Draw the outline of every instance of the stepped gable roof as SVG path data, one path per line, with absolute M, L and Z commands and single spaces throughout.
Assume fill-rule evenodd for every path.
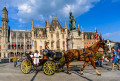
M 52 22 L 50 24 L 50 31 L 55 31 L 55 30 L 58 25 L 59 29 L 62 29 L 60 30 L 64 32 L 66 30 L 63 28 L 62 27 L 58 20 L 57 21 L 57 17 L 53 17 Z
M 43 37 L 46 35 L 47 37 L 47 32 L 45 27 L 34 27 L 34 35 L 36 35 L 36 37 L 40 37 L 38 36 Z
M 93 39 L 95 39 L 95 32 L 84 32 L 84 38 L 85 40 L 85 35 L 87 35 L 87 39 L 91 39 L 92 34 L 93 35 Z M 98 35 L 98 34 L 97 33 L 97 35 Z

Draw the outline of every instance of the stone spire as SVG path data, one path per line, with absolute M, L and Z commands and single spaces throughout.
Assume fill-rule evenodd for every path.
M 81 32 L 83 32 L 82 25 L 81 23 Z
M 78 32 L 79 30 L 79 23 L 78 25 Z
M 46 27 L 50 27 L 49 26 L 48 15 L 47 17 L 47 22 Z
M 64 26 L 65 30 L 67 27 L 66 20 L 66 16 L 65 19 L 65 28 Z
M 6 8 L 6 7 L 5 5 L 2 11 L 3 17 L 4 18 L 6 18 L 7 20 L 8 12 Z
M 100 37 L 102 37 L 102 33 L 100 31 Z
M 96 29 L 96 33 L 98 33 L 98 29 Z
M 33 22 L 33 18 L 32 20 L 32 30 L 34 26 Z

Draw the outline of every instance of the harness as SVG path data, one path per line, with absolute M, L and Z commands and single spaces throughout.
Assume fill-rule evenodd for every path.
M 67 55 L 67 58 L 70 58 L 72 60 L 68 60 L 65 62 L 70 62 L 74 60 L 80 60 L 81 58 L 85 58 L 86 59 L 88 57 L 92 57 L 96 55 L 97 54 L 92 54 L 91 52 L 91 54 L 87 56 L 85 55 L 89 52 L 86 52 L 83 48 L 82 50 L 82 54 L 79 53 L 79 50 L 75 50 L 78 52 L 78 57 L 75 58 L 73 57 L 74 53 L 71 54 L 72 56 Z M 69 54 L 69 53 L 68 52 L 68 54 Z M 84 57 L 81 57 L 82 56 Z

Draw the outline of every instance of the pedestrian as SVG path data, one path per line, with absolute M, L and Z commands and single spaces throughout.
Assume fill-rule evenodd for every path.
M 103 59 L 102 58 L 98 58 L 98 63 L 99 67 L 102 67 L 103 61 Z
M 17 57 L 16 54 L 13 58 L 14 66 L 15 68 L 17 64 Z
M 120 61 L 120 49 L 118 49 L 118 64 Z
M 114 48 L 113 46 L 112 49 L 113 52 L 112 53 L 113 58 L 112 63 L 112 69 L 110 70 L 114 70 L 114 65 L 115 63 L 118 67 L 118 70 L 120 70 L 120 69 L 117 58 L 117 53 Z

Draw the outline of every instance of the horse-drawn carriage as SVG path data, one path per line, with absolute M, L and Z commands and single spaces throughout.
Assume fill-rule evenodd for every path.
M 51 75 L 55 73 L 55 71 L 60 71 L 66 63 L 67 69 L 67 73 L 70 74 L 71 74 L 70 70 L 69 65 L 73 60 L 84 61 L 83 67 L 81 68 L 80 73 L 83 74 L 83 71 L 88 62 L 90 61 L 95 70 L 98 75 L 101 75 L 99 71 L 97 69 L 95 65 L 95 56 L 98 51 L 99 48 L 103 48 L 103 50 L 107 51 L 109 50 L 107 46 L 104 41 L 104 38 L 103 41 L 101 36 L 100 39 L 100 40 L 95 43 L 90 47 L 86 48 L 85 47 L 85 52 L 83 52 L 84 49 L 80 49 L 76 50 L 73 49 L 65 51 L 64 54 L 64 59 L 61 63 L 60 60 L 62 57 L 62 53 L 60 52 L 56 52 L 55 55 L 56 55 L 53 60 L 48 59 L 50 58 L 44 58 L 46 57 L 47 57 L 48 53 L 47 55 L 44 51 L 45 55 L 44 53 L 44 57 L 42 60 L 41 58 L 39 66 L 42 66 L 44 73 L 48 75 Z M 29 73 L 31 70 L 32 65 L 34 67 L 36 67 L 33 62 L 32 59 L 29 54 L 26 54 L 26 56 L 27 58 L 22 61 L 21 64 L 21 69 L 23 73 Z
M 62 56 L 63 56 L 62 52 L 55 52 L 54 57 L 53 59 L 49 59 L 50 55 L 44 50 L 43 51 L 43 58 L 41 59 L 39 59 L 39 66 L 35 65 L 33 61 L 33 58 L 31 58 L 30 54 L 27 53 L 25 54 L 26 58 L 22 60 L 21 64 L 20 67 L 21 65 L 21 70 L 24 74 L 28 74 L 31 70 L 32 69 L 36 70 L 37 71 L 42 70 L 43 68 L 44 73 L 48 75 L 51 75 L 55 73 L 55 72 L 59 72 L 62 71 L 63 66 L 62 65 L 62 60 L 63 60 Z

